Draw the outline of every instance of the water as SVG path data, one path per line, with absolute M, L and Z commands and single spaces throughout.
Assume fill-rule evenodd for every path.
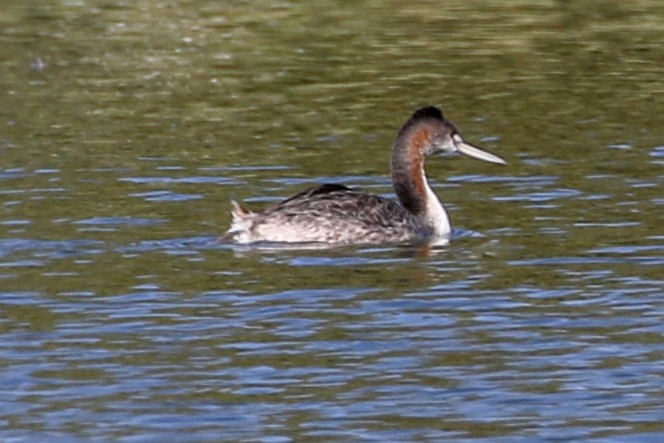
M 664 435 L 664 238 L 661 228 L 664 139 L 661 122 L 664 9 L 659 2 L 435 2 L 367 1 L 352 7 L 344 2 L 119 2 L 61 0 L 47 4 L 8 2 L 0 11 L 0 435 L 2 441 L 416 441 L 517 442 L 529 441 L 660 442 Z M 431 159 L 427 169 L 457 228 L 454 241 L 445 248 L 372 247 L 313 250 L 229 248 L 214 241 L 230 224 L 230 197 L 257 208 L 320 182 L 345 183 L 389 196 L 389 148 L 401 123 L 421 104 L 440 105 L 468 139 L 506 158 L 506 167 L 453 157 Z

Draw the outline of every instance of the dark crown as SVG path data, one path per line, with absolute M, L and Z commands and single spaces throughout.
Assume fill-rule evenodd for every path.
M 413 120 L 417 119 L 428 118 L 444 119 L 443 114 L 439 108 L 433 106 L 424 107 L 419 109 L 413 114 L 412 118 Z

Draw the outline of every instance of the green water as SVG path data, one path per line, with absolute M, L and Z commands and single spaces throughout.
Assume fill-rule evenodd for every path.
M 10 441 L 77 440 L 176 441 L 658 441 L 664 438 L 662 418 L 664 363 L 664 236 L 662 232 L 664 5 L 657 1 L 455 1 L 277 2 L 60 0 L 4 2 L 0 9 L 0 396 L 0 439 Z M 407 248 L 253 251 L 222 246 L 213 240 L 229 226 L 231 197 L 257 209 L 315 184 L 333 180 L 390 196 L 389 151 L 398 128 L 418 106 L 439 105 L 469 140 L 506 158 L 506 168 L 451 156 L 429 160 L 426 170 L 451 215 L 458 236 L 449 247 L 430 251 Z

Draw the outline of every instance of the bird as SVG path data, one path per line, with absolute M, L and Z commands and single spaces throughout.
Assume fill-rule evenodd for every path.
M 260 212 L 252 212 L 232 199 L 232 220 L 230 228 L 220 240 L 237 244 L 270 243 L 319 243 L 331 245 L 417 243 L 425 243 L 435 245 L 449 243 L 452 229 L 449 217 L 442 203 L 428 182 L 424 169 L 426 157 L 442 153 L 458 153 L 480 160 L 505 165 L 504 159 L 465 141 L 455 125 L 445 117 L 438 107 L 428 106 L 419 109 L 405 122 L 398 133 L 392 149 L 391 168 L 391 179 L 398 201 L 368 193 L 339 184 L 325 184 L 302 191 Z

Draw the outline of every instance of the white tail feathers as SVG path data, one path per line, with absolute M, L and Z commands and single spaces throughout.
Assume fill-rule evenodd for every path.
M 246 209 L 234 200 L 231 200 L 232 208 L 231 213 L 233 220 L 233 224 L 239 223 L 248 215 L 252 213 Z
M 247 232 L 251 226 L 254 213 L 246 209 L 234 200 L 231 200 L 232 208 L 231 210 L 232 220 L 230 228 L 221 239 L 225 241 L 232 240 L 242 242 L 242 239 L 247 236 Z

